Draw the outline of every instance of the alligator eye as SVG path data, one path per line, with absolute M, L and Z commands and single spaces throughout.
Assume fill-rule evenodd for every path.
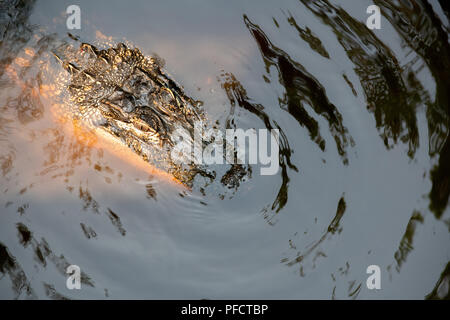
M 131 50 L 127 49 L 125 54 L 126 54 L 127 57 L 130 57 L 131 55 Z
M 144 122 L 139 120 L 135 120 L 133 123 L 134 127 L 142 131 L 147 132 L 151 131 L 151 129 L 149 125 L 148 125 Z
M 115 58 L 115 63 L 118 64 L 122 62 L 122 60 L 120 56 L 118 55 L 116 55 Z

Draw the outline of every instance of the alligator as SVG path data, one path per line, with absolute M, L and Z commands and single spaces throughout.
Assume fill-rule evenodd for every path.
M 52 89 L 52 104 L 59 98 L 54 93 L 60 93 L 59 112 L 82 124 L 83 127 L 126 147 L 146 162 L 166 173 L 185 186 L 191 187 L 193 179 L 198 173 L 212 181 L 217 173 L 202 165 L 176 162 L 171 157 L 171 150 L 176 143 L 173 134 L 174 130 L 181 128 L 188 131 L 193 138 L 195 124 L 202 123 L 205 127 L 208 122 L 201 107 L 202 103 L 187 96 L 181 86 L 174 81 L 163 69 L 163 60 L 156 56 L 147 57 L 137 48 L 133 49 L 122 43 L 100 50 L 96 46 L 86 43 L 74 45 L 70 42 L 64 42 L 52 50 L 52 54 L 63 68 L 66 78 L 59 73 L 50 80 L 53 84 L 59 84 L 59 90 Z M 230 188 L 236 189 L 243 178 L 250 175 L 250 169 L 234 163 L 222 177 L 221 182 Z M 77 37 L 71 39 L 78 41 Z

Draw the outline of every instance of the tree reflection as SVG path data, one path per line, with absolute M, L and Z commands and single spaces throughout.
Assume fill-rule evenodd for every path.
M 427 103 L 427 114 L 429 134 L 429 156 L 439 155 L 438 163 L 431 172 L 432 188 L 429 195 L 430 199 L 430 208 L 435 214 L 436 218 L 440 218 L 447 205 L 450 194 L 450 107 L 449 94 L 450 64 L 450 50 L 448 40 L 448 34 L 441 22 L 434 12 L 430 4 L 426 1 L 416 0 L 407 4 L 403 2 L 394 3 L 390 1 L 378 0 L 374 2 L 381 7 L 383 15 L 388 19 L 405 42 L 406 45 L 415 51 L 417 55 L 421 57 L 428 67 L 435 80 L 436 88 L 436 94 L 433 102 Z
M 326 24 L 331 27 L 341 45 L 349 58 L 355 65 L 354 70 L 359 77 L 366 97 L 368 110 L 374 114 L 376 125 L 380 132 L 380 136 L 388 149 L 392 148 L 399 140 L 408 144 L 408 154 L 412 159 L 419 144 L 416 114 L 416 109 L 422 98 L 419 93 L 424 92 L 411 69 L 401 67 L 393 52 L 362 22 L 355 19 L 343 9 L 333 5 L 326 0 L 313 1 L 309 0 L 301 0 L 301 2 Z
M 264 110 L 264 106 L 254 102 L 248 97 L 245 89 L 240 82 L 236 79 L 234 75 L 230 73 L 223 73 L 219 79 L 222 87 L 226 93 L 232 109 L 237 105 L 242 108 L 255 115 L 263 122 L 266 128 L 270 130 L 274 129 L 278 129 L 280 133 L 279 152 L 279 164 L 281 169 L 282 183 L 275 200 L 272 205 L 272 210 L 278 212 L 286 205 L 288 198 L 288 185 L 289 183 L 288 168 L 298 172 L 298 169 L 292 164 L 290 159 L 292 152 L 287 137 L 282 129 L 276 123 L 272 118 L 271 120 Z M 230 117 L 227 120 L 227 126 L 229 126 L 232 121 Z M 230 115 L 235 114 L 231 110 Z
M 450 300 L 450 262 L 448 262 L 443 272 L 442 272 L 440 277 L 432 291 L 425 297 L 426 299 L 435 300 Z
M 285 92 L 283 96 L 279 98 L 280 108 L 287 111 L 291 116 L 295 118 L 300 125 L 308 130 L 310 137 L 319 147 L 324 152 L 326 143 L 320 132 L 319 125 L 317 121 L 306 110 L 306 105 L 309 105 L 317 115 L 324 117 L 328 123 L 330 131 L 335 141 L 338 153 L 342 158 L 344 164 L 348 164 L 347 153 L 346 149 L 351 141 L 347 129 L 343 124 L 342 116 L 336 107 L 329 101 L 324 88 L 316 78 L 306 70 L 304 66 L 294 60 L 285 52 L 274 45 L 259 26 L 251 22 L 248 17 L 244 14 L 244 22 L 257 44 L 266 67 L 266 71 L 269 76 L 269 68 L 274 66 L 278 72 L 280 84 L 285 88 Z
M 10 253 L 6 246 L 0 243 L 0 271 L 3 275 L 7 275 L 11 280 L 12 290 L 14 294 L 14 298 L 36 298 L 36 296 L 25 273 L 18 262 L 16 260 Z

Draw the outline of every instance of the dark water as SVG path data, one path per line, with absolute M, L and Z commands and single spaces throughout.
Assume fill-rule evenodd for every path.
M 156 176 L 151 176 L 103 150 L 81 144 L 52 120 L 47 103 L 34 90 L 40 83 L 33 72 L 53 42 L 67 35 L 65 10 L 72 1 L 1 1 L 0 40 L 0 298 L 272 298 L 276 299 L 321 298 L 357 299 L 449 297 L 450 225 L 448 202 L 450 192 L 449 23 L 445 1 L 374 1 L 382 10 L 381 30 L 370 31 L 365 25 L 368 1 L 235 1 L 221 2 L 199 1 L 80 1 L 82 28 L 71 32 L 87 43 L 128 41 L 146 54 L 157 53 L 189 96 L 202 101 L 209 119 L 223 128 L 280 128 L 280 170 L 276 176 L 261 176 L 256 165 L 250 177 L 232 189 L 215 180 L 210 186 L 181 190 Z M 65 269 L 69 264 L 81 266 L 82 290 L 67 290 Z M 366 267 L 375 264 L 381 267 L 381 291 L 366 288 Z

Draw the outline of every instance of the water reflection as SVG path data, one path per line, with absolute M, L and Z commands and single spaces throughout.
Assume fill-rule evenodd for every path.
M 17 235 L 19 239 L 19 243 L 25 248 L 30 247 L 34 255 L 34 261 L 38 263 L 42 268 L 46 268 L 49 261 L 64 278 L 66 275 L 66 269 L 70 264 L 63 255 L 55 255 L 44 237 L 38 241 L 33 237 L 33 233 L 23 223 L 17 223 Z M 12 289 L 14 293 L 14 298 L 27 298 L 36 299 L 37 297 L 24 271 L 14 256 L 12 256 L 6 246 L 0 243 L 0 272 L 10 278 Z M 44 282 L 43 284 L 47 296 L 53 299 L 65 299 L 66 297 L 56 291 L 53 285 Z M 86 273 L 81 272 L 81 283 L 89 286 L 94 287 L 94 283 Z
M 327 51 L 323 45 L 320 39 L 315 35 L 312 32 L 307 26 L 303 28 L 298 25 L 295 19 L 290 12 L 288 16 L 287 15 L 287 20 L 289 24 L 297 30 L 299 35 L 303 40 L 309 44 L 310 48 L 325 58 L 329 59 L 330 57 L 329 53 Z
M 450 103 L 449 99 L 450 59 L 450 50 L 448 40 L 448 34 L 429 3 L 425 1 L 416 1 L 409 5 L 401 2 L 396 4 L 386 1 L 375 1 L 382 9 L 383 15 L 388 19 L 405 42 L 426 64 L 435 80 L 436 90 L 434 101 L 427 101 L 427 115 L 429 135 L 429 152 L 431 157 L 439 155 L 438 163 L 431 171 L 432 188 L 430 192 L 430 208 L 435 214 L 436 218 L 440 218 L 447 205 L 450 194 L 450 140 L 449 129 Z
M 450 192 L 448 160 L 449 154 L 448 130 L 449 104 L 448 95 L 449 61 L 450 53 L 447 33 L 429 4 L 425 1 L 400 2 L 396 5 L 390 1 L 374 1 L 382 8 L 382 12 L 405 42 L 417 55 L 406 65 L 400 66 L 392 51 L 376 37 L 374 33 L 367 29 L 363 23 L 354 19 L 344 10 L 331 4 L 327 1 L 316 1 L 300 0 L 325 23 L 332 28 L 341 44 L 354 64 L 356 72 L 360 78 L 368 103 L 368 109 L 374 113 L 377 126 L 382 131 L 380 135 L 388 149 L 399 140 L 408 144 L 408 156 L 413 157 L 418 145 L 419 133 L 417 127 L 416 109 L 418 105 L 426 105 L 429 131 L 429 152 L 432 157 L 439 152 L 439 164 L 431 171 L 433 185 L 430 195 L 430 208 L 435 212 L 436 218 L 440 217 L 447 204 Z M 436 95 L 434 103 L 417 80 L 414 74 L 424 67 L 420 63 L 426 63 L 436 82 Z
M 312 268 L 314 269 L 316 266 L 316 260 L 321 257 L 326 257 L 326 255 L 323 251 L 319 249 L 321 244 L 326 240 L 331 238 L 335 233 L 340 234 L 342 231 L 342 226 L 339 224 L 345 212 L 346 208 L 346 203 L 344 197 L 341 197 L 338 203 L 336 213 L 334 217 L 321 237 L 316 241 L 311 244 L 303 251 L 297 251 L 297 246 L 293 240 L 289 240 L 289 245 L 291 250 L 296 250 L 295 257 L 293 258 L 284 258 L 280 261 L 289 266 L 293 266 L 299 263 L 299 272 L 301 276 L 305 276 L 305 271 L 303 265 L 305 259 L 312 255 Z
M 415 232 L 418 224 L 422 224 L 424 220 L 420 212 L 414 212 L 410 220 L 407 225 L 405 232 L 400 242 L 398 250 L 395 252 L 394 256 L 396 263 L 396 269 L 399 273 L 401 267 L 406 261 L 408 255 L 413 248 L 413 241 Z
M 5 0 L 0 5 L 0 65 L 3 66 L 10 64 L 15 57 L 26 45 L 33 34 L 33 28 L 28 23 L 28 19 L 35 4 L 34 0 L 27 1 L 25 0 Z M 2 67 L 0 70 L 0 76 L 4 73 L 5 69 Z
M 240 107 L 255 115 L 263 122 L 265 127 L 270 130 L 274 129 L 278 129 L 280 134 L 279 149 L 279 164 L 281 169 L 282 183 L 275 200 L 270 209 L 279 212 L 284 207 L 288 199 L 288 182 L 289 184 L 288 168 L 298 172 L 297 166 L 293 165 L 290 158 L 292 151 L 284 131 L 264 112 L 264 107 L 260 104 L 252 102 L 250 98 L 248 97 L 245 89 L 232 73 L 228 73 L 224 72 L 219 78 L 220 85 L 225 91 L 231 107 L 229 116 L 226 124 L 229 128 L 233 122 L 234 110 L 236 104 Z M 270 222 L 271 218 L 266 215 L 266 219 Z
M 298 122 L 303 127 L 307 129 L 311 138 L 319 147 L 324 152 L 326 144 L 320 133 L 318 122 L 305 110 L 305 105 L 309 105 L 317 114 L 323 117 L 327 120 L 330 131 L 335 141 L 338 153 L 342 157 L 344 164 L 348 163 L 346 148 L 351 140 L 343 123 L 342 116 L 335 106 L 330 102 L 326 95 L 325 90 L 318 80 L 313 77 L 302 65 L 294 61 L 282 50 L 273 45 L 269 39 L 259 27 L 251 22 L 248 17 L 244 14 L 244 21 L 252 36 L 257 43 L 266 67 L 266 71 L 270 77 L 269 70 L 271 66 L 275 66 L 279 74 L 279 80 L 285 89 L 284 95 L 277 100 L 279 100 L 280 108 L 290 113 Z
M 6 275 L 10 278 L 11 282 L 12 290 L 14 294 L 14 298 L 37 298 L 35 294 L 29 284 L 29 282 L 21 266 L 17 263 L 15 258 L 10 254 L 8 249 L 0 242 L 0 271 L 4 276 Z
M 325 23 L 331 27 L 341 45 L 355 66 L 355 71 L 359 78 L 366 97 L 368 110 L 374 114 L 376 125 L 384 142 L 385 146 L 389 149 L 400 140 L 408 145 L 408 155 L 412 158 L 418 146 L 418 134 L 416 114 L 416 107 L 421 101 L 419 82 L 415 78 L 414 72 L 410 69 L 400 66 L 398 61 L 391 49 L 378 39 L 376 35 L 366 27 L 364 23 L 355 19 L 343 9 L 333 5 L 327 1 L 314 1 L 302 0 L 303 4 Z
M 435 286 L 431 292 L 426 296 L 426 299 L 439 300 L 449 300 L 450 298 L 450 261 L 446 266 Z
M 431 157 L 439 155 L 438 163 L 431 171 L 432 188 L 430 192 L 430 208 L 439 220 L 447 204 L 450 193 L 449 173 L 448 121 L 449 111 L 448 88 L 450 52 L 448 42 L 448 34 L 429 3 L 425 1 L 394 2 L 388 1 L 374 1 L 381 7 L 382 12 L 404 41 L 403 46 L 409 46 L 415 53 L 404 66 L 400 65 L 393 52 L 372 32 L 365 27 L 364 23 L 356 20 L 342 8 L 334 5 L 326 0 L 320 1 L 300 0 L 305 6 L 333 30 L 338 40 L 355 66 L 355 71 L 359 77 L 366 97 L 368 110 L 374 113 L 377 127 L 387 149 L 391 149 L 399 141 L 408 145 L 408 156 L 413 158 L 419 145 L 419 133 L 417 123 L 417 111 L 419 106 L 426 106 L 429 132 L 429 153 Z M 406 228 L 405 233 L 395 254 L 396 268 L 398 272 L 413 247 L 412 243 L 417 223 L 423 223 L 423 216 L 418 212 L 414 212 Z M 434 101 L 416 78 L 416 74 L 423 68 L 425 63 L 427 65 L 436 82 L 436 95 Z

